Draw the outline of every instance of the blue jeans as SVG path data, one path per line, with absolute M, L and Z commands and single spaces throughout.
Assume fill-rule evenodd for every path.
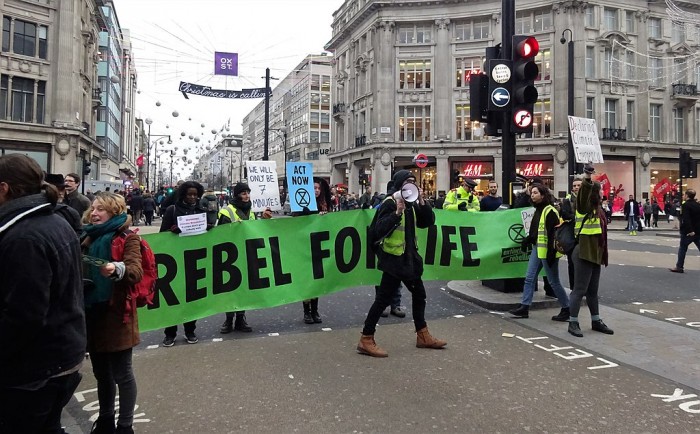
M 627 230 L 631 232 L 637 230 L 637 225 L 635 216 L 630 214 L 628 217 L 628 225 Z
M 558 259 L 555 260 L 554 264 L 550 267 L 545 259 L 538 258 L 537 249 L 533 247 L 526 274 L 521 304 L 530 306 L 537 283 L 537 278 L 540 271 L 543 268 L 553 290 L 562 308 L 569 307 L 569 298 L 559 280 Z
M 688 235 L 681 233 L 680 236 L 680 243 L 678 253 L 678 257 L 676 265 L 676 268 L 680 269 L 684 269 L 684 263 L 688 247 L 693 243 L 700 251 L 700 235 L 697 234 L 693 237 L 689 237 Z

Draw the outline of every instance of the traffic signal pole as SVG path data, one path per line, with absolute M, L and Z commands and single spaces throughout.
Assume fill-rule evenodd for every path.
M 515 181 L 516 161 L 516 140 L 515 136 L 511 131 L 511 111 L 505 111 L 501 113 L 503 117 L 502 128 L 502 180 L 501 184 L 503 189 L 507 188 L 510 193 L 511 183 Z M 509 57 L 512 50 L 512 41 L 514 33 L 515 23 L 515 0 L 502 0 L 502 36 L 501 41 L 502 47 L 501 51 L 503 59 Z M 510 200 L 511 194 L 507 195 L 503 194 L 504 201 Z

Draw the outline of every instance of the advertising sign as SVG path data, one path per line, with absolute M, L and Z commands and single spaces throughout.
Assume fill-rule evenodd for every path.
M 215 52 L 215 75 L 238 76 L 238 53 L 219 52 Z

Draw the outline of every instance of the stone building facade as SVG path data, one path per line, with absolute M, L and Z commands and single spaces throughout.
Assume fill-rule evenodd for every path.
M 450 0 L 413 1 L 347 0 L 333 15 L 333 35 L 326 48 L 334 53 L 333 78 L 334 121 L 331 160 L 331 182 L 349 184 L 351 191 L 359 191 L 359 173 L 368 173 L 374 190 L 383 191 L 393 171 L 403 168 L 413 170 L 424 190 L 432 195 L 452 188 L 455 172 L 476 178 L 484 191 L 489 178 L 501 179 L 501 139 L 485 135 L 483 126 L 469 118 L 469 74 L 481 71 L 486 48 L 501 43 L 501 0 L 454 1 Z M 516 171 L 524 176 L 539 176 L 561 197 L 568 191 L 567 114 L 567 44 L 559 42 L 563 33 L 574 42 L 574 115 L 596 119 L 605 162 L 597 169 L 607 177 L 609 194 L 634 194 L 637 198 L 652 197 L 655 188 L 664 178 L 674 184 L 678 176 L 678 147 L 691 150 L 695 158 L 700 158 L 700 107 L 697 86 L 700 81 L 700 30 L 696 25 L 671 23 L 666 13 L 664 2 L 627 0 L 553 1 L 517 1 L 515 33 L 536 36 L 541 48 L 536 58 L 540 71 L 536 84 L 540 96 L 535 106 L 534 133 L 517 138 Z M 417 170 L 412 158 L 420 152 L 428 156 L 428 167 Z M 677 1 L 683 7 L 697 13 L 700 7 L 695 1 Z M 683 182 L 697 187 L 696 179 Z

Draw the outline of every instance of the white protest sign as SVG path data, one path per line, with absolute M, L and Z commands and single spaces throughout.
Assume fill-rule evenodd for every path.
M 569 125 L 569 129 L 571 133 L 573 145 L 575 153 L 575 161 L 578 163 L 604 163 L 598 135 L 598 131 L 596 121 L 592 119 L 568 116 Z
M 253 212 L 262 212 L 268 208 L 273 211 L 277 211 L 282 209 L 279 193 L 276 166 L 276 162 L 272 161 L 247 161 L 246 164 L 248 176 L 248 184 L 251 190 L 250 194 L 252 207 L 251 208 Z
M 530 207 L 532 208 L 528 208 L 521 210 L 521 217 L 524 229 L 526 234 L 529 233 L 530 228 L 533 217 L 535 212 L 535 207 Z
M 198 213 L 200 214 L 186 215 L 177 217 L 177 226 L 181 231 L 180 236 L 187 236 L 201 234 L 206 232 L 207 226 L 207 222 L 206 213 Z
M 316 211 L 317 207 L 314 190 L 313 167 L 311 163 L 287 162 L 287 183 L 289 187 L 290 209 L 294 212 L 303 211 L 303 207 L 311 211 Z

